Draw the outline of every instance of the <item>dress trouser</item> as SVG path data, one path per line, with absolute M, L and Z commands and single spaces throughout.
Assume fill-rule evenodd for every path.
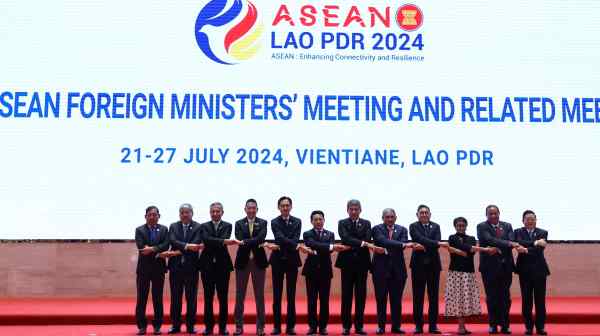
M 264 285 L 265 287 L 265 269 L 258 267 L 253 258 L 250 258 L 245 268 L 236 270 L 236 300 L 234 314 L 235 323 L 237 328 L 243 328 L 244 303 L 245 300 L 247 287 L 250 277 L 252 278 L 252 284 L 254 292 L 254 300 L 256 305 L 257 319 L 256 326 L 257 330 L 264 330 L 265 320 Z

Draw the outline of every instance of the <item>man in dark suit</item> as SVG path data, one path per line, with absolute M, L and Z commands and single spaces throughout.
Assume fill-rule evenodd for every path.
M 233 269 L 233 264 L 227 246 L 240 243 L 240 241 L 230 238 L 232 231 L 232 224 L 222 220 L 223 212 L 223 205 L 218 202 L 210 204 L 210 214 L 211 220 L 201 225 L 201 229 L 203 240 L 205 247 L 200 256 L 199 261 L 204 292 L 204 318 L 205 328 L 204 335 L 212 335 L 215 322 L 213 310 L 213 302 L 216 290 L 219 308 L 219 335 L 228 335 L 227 327 L 228 309 L 228 294 L 230 274 Z
M 171 294 L 171 305 L 170 314 L 172 322 L 172 327 L 168 333 L 175 334 L 180 332 L 182 307 L 182 298 L 184 291 L 187 303 L 186 312 L 186 324 L 187 332 L 191 334 L 196 334 L 195 327 L 197 308 L 197 297 L 199 276 L 198 269 L 198 252 L 203 248 L 200 224 L 192 220 L 193 214 L 193 207 L 189 204 L 182 204 L 179 210 L 180 221 L 171 224 L 169 230 L 169 239 L 172 250 L 175 251 L 168 261 L 168 266 L 170 274 L 169 278 Z
M 311 213 L 311 222 L 314 228 L 303 233 L 304 244 L 314 252 L 307 256 L 302 272 L 305 277 L 308 302 L 308 320 L 309 328 L 308 335 L 316 335 L 318 326 L 320 335 L 328 335 L 327 328 L 329 317 L 329 299 L 331 284 L 331 279 L 333 275 L 331 258 L 330 254 L 334 251 L 343 251 L 349 249 L 349 247 L 335 243 L 335 238 L 334 233 L 323 228 L 324 222 L 324 214 L 321 210 L 316 210 Z M 319 313 L 317 316 L 317 301 L 320 301 L 320 306 Z
M 266 268 L 268 267 L 268 263 L 265 251 L 263 247 L 267 233 L 267 221 L 256 216 L 258 209 L 256 200 L 250 199 L 246 201 L 245 207 L 246 217 L 240 220 L 235 223 L 235 237 L 242 242 L 238 248 L 235 261 L 236 277 L 236 299 L 234 316 L 236 325 L 235 336 L 243 334 L 243 326 L 244 304 L 248 282 L 251 275 L 257 316 L 256 327 L 256 332 L 258 336 L 264 336 L 265 316 L 264 289 Z
M 437 325 L 439 301 L 439 280 L 441 269 L 441 262 L 439 252 L 439 247 L 449 246 L 447 242 L 441 242 L 441 231 L 439 225 L 430 221 L 431 215 L 429 207 L 425 205 L 419 205 L 416 213 L 418 221 L 411 224 L 409 228 L 411 237 L 413 241 L 423 246 L 425 249 L 417 249 L 413 250 L 410 263 L 411 271 L 411 278 L 413 290 L 413 311 L 415 326 L 416 324 L 415 334 L 419 334 L 423 333 L 423 307 L 425 291 L 427 288 L 428 302 L 428 315 L 429 333 L 434 334 L 442 334 Z
M 510 334 L 509 312 L 511 304 L 510 293 L 510 289 L 512 282 L 512 274 L 514 270 L 514 261 L 512 253 L 512 248 L 519 247 L 519 243 L 513 242 L 513 230 L 510 223 L 499 221 L 500 212 L 498 207 L 494 205 L 488 205 L 486 209 L 487 220 L 477 225 L 477 235 L 479 242 L 481 248 L 494 247 L 498 253 L 486 254 L 481 254 L 479 269 L 481 273 L 486 295 L 486 302 L 489 318 L 489 334 L 498 334 L 498 326 L 503 334 Z
M 361 208 L 361 203 L 354 199 L 347 202 L 347 210 L 349 217 L 338 222 L 338 233 L 343 244 L 351 247 L 351 249 L 346 251 L 340 252 L 336 260 L 335 266 L 341 269 L 341 280 L 342 292 L 341 313 L 343 330 L 342 335 L 349 335 L 352 322 L 352 306 L 353 296 L 355 296 L 354 325 L 356 334 L 363 335 L 367 335 L 363 328 L 364 324 L 364 313 L 367 289 L 366 285 L 368 273 L 371 268 L 371 262 L 370 249 L 374 249 L 375 245 L 370 242 L 371 238 L 371 223 L 367 220 L 360 218 Z
M 536 215 L 532 210 L 526 210 L 523 214 L 522 218 L 524 227 L 514 231 L 514 240 L 525 248 L 519 250 L 516 266 L 516 272 L 519 276 L 522 299 L 522 312 L 526 328 L 526 335 L 532 335 L 534 323 L 532 312 L 535 301 L 535 326 L 538 335 L 547 335 L 545 328 L 546 309 L 545 305 L 546 285 L 547 276 L 551 274 L 544 255 L 548 232 L 536 226 L 537 222 Z
M 396 220 L 396 214 L 393 208 L 385 208 L 382 214 L 383 223 L 373 227 L 372 232 L 373 240 L 375 245 L 383 250 L 374 250 L 372 271 L 377 307 L 377 317 L 378 325 L 377 334 L 384 334 L 387 314 L 387 302 L 389 297 L 390 303 L 392 327 L 391 330 L 393 334 L 405 334 L 401 329 L 402 299 L 407 277 L 407 273 L 404 256 L 404 248 L 413 248 L 414 244 L 408 242 L 408 231 L 405 227 L 395 224 Z
M 153 319 L 154 334 L 160 334 L 160 329 L 163 322 L 163 293 L 165 274 L 167 270 L 165 260 L 159 257 L 160 253 L 168 250 L 169 246 L 168 227 L 158 224 L 160 216 L 159 209 L 155 206 L 149 206 L 146 210 L 145 214 L 146 224 L 137 227 L 135 231 L 135 241 L 139 252 L 138 257 L 136 273 L 137 300 L 136 305 L 136 321 L 138 329 L 138 335 L 145 335 L 147 326 L 146 308 L 150 287 L 152 285 L 152 299 L 154 311 L 154 321 Z
M 296 313 L 295 302 L 298 268 L 302 265 L 299 253 L 299 249 L 305 249 L 305 247 L 299 243 L 301 228 L 301 219 L 289 215 L 292 208 L 292 199 L 286 196 L 282 196 L 278 201 L 278 208 L 281 215 L 275 218 L 271 222 L 271 227 L 274 237 L 275 243 L 279 248 L 271 253 L 269 261 L 272 267 L 272 276 L 274 296 L 273 297 L 273 321 L 274 327 L 271 335 L 277 335 L 281 334 L 281 309 L 284 279 L 285 279 L 287 298 L 287 314 L 286 333 L 289 335 L 295 335 Z

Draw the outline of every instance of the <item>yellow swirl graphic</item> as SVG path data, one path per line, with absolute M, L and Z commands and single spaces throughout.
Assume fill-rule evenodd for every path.
M 242 61 L 247 60 L 251 58 L 259 51 L 260 47 L 260 37 L 263 31 L 263 25 L 259 23 L 256 27 L 254 31 L 233 43 L 230 49 L 230 55 L 237 60 Z

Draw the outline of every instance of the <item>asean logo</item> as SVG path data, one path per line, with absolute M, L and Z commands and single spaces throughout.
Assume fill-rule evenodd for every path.
M 411 4 L 405 4 L 399 8 L 396 14 L 396 18 L 397 22 L 401 29 L 408 31 L 412 31 L 416 30 L 422 26 L 423 22 L 423 14 L 420 8 L 415 5 Z
M 258 13 L 254 4 L 248 0 L 211 0 L 200 10 L 195 23 L 195 34 L 197 45 L 208 58 L 217 63 L 224 64 L 234 64 L 251 58 L 260 50 L 260 38 L 264 27 L 257 23 Z

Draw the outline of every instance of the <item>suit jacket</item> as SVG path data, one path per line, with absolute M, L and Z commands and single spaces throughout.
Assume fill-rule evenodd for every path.
M 425 247 L 425 251 L 421 251 L 413 250 L 411 257 L 410 265 L 411 269 L 416 270 L 432 269 L 441 271 L 441 262 L 439 252 L 439 246 L 438 244 L 441 239 L 441 233 L 440 226 L 434 222 L 429 223 L 431 227 L 428 233 L 423 224 L 417 221 L 409 225 L 410 235 L 413 242 L 417 242 Z
M 371 241 L 371 225 L 370 221 L 360 218 L 358 220 L 358 226 L 349 218 L 338 221 L 338 233 L 343 244 L 351 247 L 351 250 L 340 252 L 336 260 L 335 266 L 339 268 L 366 272 L 371 269 L 371 258 L 369 250 L 367 247 L 361 247 L 362 241 Z
M 333 276 L 330 245 L 335 244 L 335 236 L 333 232 L 323 229 L 322 237 L 318 237 L 320 236 L 314 228 L 303 233 L 304 244 L 308 247 L 316 251 L 317 255 L 311 254 L 306 258 L 302 272 L 302 275 L 309 277 L 321 277 L 332 278 Z
M 252 256 L 257 266 L 264 269 L 268 267 L 268 262 L 264 248 L 259 246 L 264 243 L 267 233 L 267 221 L 257 217 L 254 224 L 252 235 L 250 234 L 248 220 L 245 218 L 238 220 L 235 224 L 235 238 L 244 242 L 244 244 L 239 246 L 237 252 L 235 262 L 235 269 L 241 269 L 245 268 L 251 256 Z
M 374 276 L 385 278 L 391 278 L 398 279 L 407 277 L 407 273 L 404 256 L 404 244 L 408 242 L 408 231 L 405 227 L 394 224 L 391 240 L 389 237 L 389 232 L 387 226 L 382 223 L 372 228 L 372 234 L 375 245 L 386 248 L 386 254 L 374 254 L 372 272 Z
M 273 268 L 299 268 L 302 264 L 297 246 L 298 246 L 302 224 L 300 219 L 292 216 L 289 217 L 289 224 L 286 224 L 282 217 L 278 216 L 271 221 L 271 228 L 274 235 L 275 244 L 279 245 L 280 249 L 276 250 L 271 253 L 269 261 Z
M 491 255 L 484 253 L 480 253 L 480 261 L 479 270 L 481 273 L 485 273 L 493 275 L 499 272 L 513 272 L 514 268 L 514 261 L 512 252 L 511 243 L 514 237 L 512 227 L 510 223 L 499 221 L 501 232 L 500 238 L 496 236 L 496 231 L 488 221 L 486 221 L 477 225 L 477 237 L 481 247 L 496 247 L 500 249 L 501 253 L 499 254 Z
M 150 238 L 150 230 L 149 225 L 145 224 L 136 228 L 135 233 L 136 248 L 141 249 L 147 246 L 153 247 L 154 253 L 147 255 L 138 254 L 136 273 L 141 274 L 147 274 L 166 273 L 167 269 L 165 259 L 156 257 L 158 254 L 169 249 L 169 241 L 168 228 L 163 225 L 157 224 L 156 229 L 158 234 L 157 239 L 153 242 Z
M 202 243 L 202 238 L 200 228 L 200 224 L 194 221 L 190 223 L 185 239 L 183 231 L 184 230 L 182 222 L 178 221 L 170 225 L 169 232 L 169 240 L 171 245 L 171 249 L 183 252 L 183 256 L 177 256 L 169 258 L 168 265 L 170 271 L 175 271 L 198 272 L 198 267 L 197 263 L 198 259 L 198 253 L 196 252 L 185 250 L 185 245 L 189 243 L 198 244 Z
M 464 257 L 456 254 L 450 254 L 450 261 L 449 270 L 453 271 L 473 273 L 475 272 L 474 265 L 474 254 L 471 250 L 473 246 L 477 244 L 475 237 L 466 234 L 462 234 L 456 233 L 457 234 L 450 235 L 448 239 L 449 246 L 461 250 L 468 255 Z
M 525 227 L 514 230 L 514 240 L 529 250 L 527 254 L 520 253 L 517 258 L 516 271 L 519 275 L 533 278 L 536 277 L 545 277 L 551 274 L 544 255 L 544 247 L 534 245 L 535 240 L 542 239 L 547 240 L 548 232 L 539 228 L 535 228 L 533 232 L 533 237 L 530 237 Z
M 199 260 L 199 269 L 204 272 L 213 273 L 218 273 L 231 272 L 233 269 L 233 265 L 227 246 L 223 244 L 225 239 L 230 239 L 232 231 L 232 224 L 224 221 L 220 222 L 216 232 L 213 222 L 209 221 L 201 225 L 202 238 L 205 246 L 200 255 Z

